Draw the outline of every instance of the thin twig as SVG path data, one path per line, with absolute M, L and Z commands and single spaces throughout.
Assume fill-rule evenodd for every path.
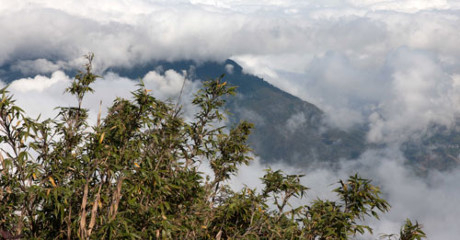
M 187 76 L 187 72 L 184 72 L 184 76 L 183 81 L 180 92 L 178 96 L 178 97 L 174 111 L 174 116 L 175 118 L 178 114 L 180 110 L 180 109 L 179 105 L 180 107 L 181 98 L 183 94 L 184 87 L 186 82 Z

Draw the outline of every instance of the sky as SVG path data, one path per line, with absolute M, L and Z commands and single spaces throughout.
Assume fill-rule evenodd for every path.
M 97 94 L 90 96 L 85 103 L 96 115 L 101 100 L 106 107 L 115 96 L 127 97 L 135 87 L 134 81 L 106 71 L 115 66 L 129 67 L 157 60 L 173 60 L 192 59 L 200 61 L 233 59 L 249 73 L 262 77 L 275 86 L 317 106 L 326 112 L 328 124 L 346 129 L 358 124 L 369 123 L 368 143 L 389 144 L 387 149 L 367 152 L 357 160 L 344 162 L 338 172 L 322 169 L 308 169 L 304 184 L 313 188 L 311 198 L 317 195 L 331 197 L 324 189 L 336 180 L 358 170 L 381 185 L 394 209 L 376 225 L 380 232 L 397 232 L 406 217 L 418 219 L 425 227 L 430 239 L 453 239 L 460 234 L 460 230 L 455 228 L 460 210 L 454 203 L 460 201 L 460 192 L 455 189 L 460 180 L 460 170 L 454 169 L 448 173 L 431 172 L 425 179 L 420 179 L 404 166 L 404 158 L 398 149 L 399 144 L 418 135 L 425 133 L 433 122 L 451 129 L 459 127 L 456 121 L 460 115 L 460 20 L 460 1 L 438 0 L 301 0 L 219 0 L 110 0 L 89 1 L 28 0 L 20 1 L 0 0 L 0 69 L 18 71 L 32 77 L 14 80 L 10 89 L 20 105 L 33 115 L 53 116 L 53 106 L 73 104 L 74 99 L 61 93 L 73 77 L 65 75 L 66 70 L 80 68 L 84 62 L 83 54 L 95 52 L 95 70 L 104 76 L 95 86 Z M 143 77 L 155 95 L 165 99 L 176 99 L 186 73 L 153 70 Z M 234 179 L 235 185 L 257 182 L 257 173 L 263 174 L 263 166 L 257 161 Z M 200 85 L 187 80 L 185 102 Z M 287 171 L 299 171 L 280 164 Z

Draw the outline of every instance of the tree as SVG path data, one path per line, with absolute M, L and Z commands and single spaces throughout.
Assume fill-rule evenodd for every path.
M 181 108 L 153 97 L 140 81 L 138 90 L 132 93 L 134 100 L 116 99 L 103 119 L 99 113 L 95 127 L 88 124 L 88 110 L 81 106 L 86 94 L 93 91 L 90 85 L 99 77 L 92 73 L 93 54 L 89 54 L 85 69 L 77 74 L 74 81 L 66 91 L 76 97 L 77 107 L 60 107 L 58 118 L 44 120 L 28 118 L 5 88 L 1 90 L 2 98 L 0 105 L 0 163 L 0 239 L 244 239 L 346 239 L 373 229 L 362 223 L 365 216 L 378 217 L 379 212 L 389 211 L 389 204 L 380 197 L 380 190 L 368 180 L 355 175 L 344 181 L 339 181 L 339 186 L 334 191 L 340 196 L 340 201 L 326 201 L 318 199 L 311 204 L 293 208 L 289 203 L 292 198 L 302 198 L 308 188 L 300 184 L 301 175 L 287 175 L 280 171 L 268 170 L 262 180 L 264 187 L 260 192 L 246 187 L 236 192 L 230 189 L 227 182 L 240 166 L 250 162 L 250 148 L 246 143 L 253 124 L 244 121 L 226 131 L 225 127 L 214 127 L 215 123 L 223 120 L 224 116 L 220 109 L 225 104 L 224 96 L 235 95 L 235 87 L 228 87 L 222 77 L 204 83 L 204 88 L 196 93 L 193 103 L 200 108 L 193 122 L 186 122 L 181 116 Z M 420 239 L 425 236 L 418 223 L 414 225 L 409 221 L 401 231 L 401 239 Z M 209 164 L 213 172 L 213 178 L 197 170 L 199 164 Z

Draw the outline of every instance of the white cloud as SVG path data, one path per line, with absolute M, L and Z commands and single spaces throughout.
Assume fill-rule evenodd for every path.
M 151 86 L 156 94 L 160 94 L 167 97 L 177 97 L 183 84 L 185 84 L 186 78 L 185 74 L 178 73 L 173 70 L 168 70 L 162 75 L 157 72 L 151 71 L 146 74 L 143 79 L 145 83 Z
M 425 130 L 432 123 L 440 124 L 449 127 L 453 127 L 456 123 L 456 118 L 460 112 L 460 107 L 455 96 L 459 89 L 455 86 L 451 76 L 444 71 L 441 64 L 424 52 L 411 50 L 403 48 L 393 53 L 389 58 L 387 67 L 388 71 L 388 78 L 389 90 L 381 102 L 378 110 L 380 117 L 375 114 L 371 115 L 370 122 L 378 127 L 371 129 L 368 137 L 370 141 L 375 142 L 383 141 L 385 142 L 406 141 L 411 134 Z
M 53 73 L 51 77 L 47 77 L 39 75 L 33 78 L 20 79 L 11 83 L 10 87 L 13 91 L 22 93 L 31 92 L 42 92 L 46 89 L 50 88 L 50 87 L 59 83 L 66 82 L 66 84 L 69 80 L 69 77 L 65 75 L 65 73 L 61 71 L 58 71 Z
M 39 75 L 33 78 L 20 79 L 11 83 L 8 89 L 14 96 L 17 105 L 25 110 L 29 116 L 34 118 L 41 114 L 44 118 L 53 118 L 58 112 L 54 110 L 55 107 L 60 106 L 66 106 L 74 99 L 67 95 L 63 95 L 65 89 L 72 80 L 61 71 L 58 71 L 53 73 L 51 77 L 41 76 Z
M 26 75 L 31 74 L 35 74 L 39 73 L 42 74 L 51 73 L 61 69 L 64 66 L 61 66 L 48 60 L 41 58 L 34 60 L 26 60 L 20 61 L 15 64 L 11 67 L 11 70 L 18 71 L 22 72 L 21 73 Z
M 298 112 L 300 113 L 293 114 L 286 122 L 286 128 L 288 132 L 289 133 L 291 134 L 295 132 L 303 125 L 307 122 L 307 120 L 304 113 L 302 112 Z
M 33 78 L 17 79 L 10 84 L 8 89 L 16 100 L 17 105 L 24 109 L 29 116 L 34 118 L 40 115 L 44 118 L 52 118 L 56 116 L 59 111 L 54 108 L 60 106 L 66 107 L 77 105 L 76 99 L 64 91 L 73 80 L 61 71 L 56 71 L 49 77 L 38 75 Z M 184 116 L 190 119 L 192 117 L 195 110 L 191 103 L 194 94 L 201 85 L 199 82 L 192 82 L 185 78 L 185 73 L 178 73 L 172 70 L 168 70 L 164 74 L 160 74 L 154 71 L 147 73 L 143 79 L 146 89 L 152 90 L 152 95 L 164 101 L 170 101 L 175 104 L 179 99 L 179 94 L 184 83 L 184 90 L 181 97 L 181 102 Z M 117 74 L 112 73 L 108 73 L 98 80 L 92 85 L 95 93 L 88 93 L 83 102 L 83 107 L 90 109 L 90 120 L 95 122 L 99 109 L 101 101 L 102 103 L 101 108 L 103 113 L 106 113 L 107 108 L 112 104 L 116 97 L 131 99 L 131 93 L 137 89 L 138 80 L 134 80 L 118 76 Z
M 405 1 L 385 0 L 349 0 L 353 5 L 361 7 L 367 7 L 373 10 L 389 10 L 405 12 L 411 12 L 411 13 L 423 10 L 434 10 L 449 9 L 455 6 L 459 7 L 457 2 L 456 4 L 455 1 L 441 0 L 409 0 Z
M 230 64 L 226 64 L 225 67 L 226 72 L 229 74 L 233 74 L 234 69 L 234 65 Z

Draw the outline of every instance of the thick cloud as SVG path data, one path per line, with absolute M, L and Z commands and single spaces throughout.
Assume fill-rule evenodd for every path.
M 8 89 L 13 95 L 17 105 L 24 109 L 28 116 L 35 118 L 40 115 L 44 118 L 52 118 L 56 116 L 58 112 L 55 107 L 60 106 L 64 107 L 71 106 L 75 106 L 77 103 L 76 99 L 65 91 L 73 79 L 67 76 L 63 71 L 56 71 L 49 77 L 38 75 L 33 78 L 27 78 L 15 80 L 9 85 Z M 142 78 L 146 88 L 152 91 L 152 95 L 164 101 L 175 103 L 179 101 L 184 106 L 183 113 L 185 117 L 191 118 L 196 110 L 190 103 L 194 93 L 200 88 L 201 83 L 197 82 L 192 82 L 186 78 L 185 72 L 181 74 L 170 69 L 164 73 L 159 73 L 152 70 Z M 139 81 L 121 77 L 113 73 L 108 73 L 93 84 L 94 93 L 88 93 L 83 102 L 83 107 L 90 109 L 90 120 L 94 123 L 100 107 L 104 114 L 108 107 L 112 104 L 116 97 L 131 99 L 131 93 L 137 89 Z M 179 96 L 184 83 L 184 89 L 180 98 Z M 0 84 L 4 86 L 5 82 Z
M 455 46 L 456 27 L 453 13 L 431 12 L 418 14 L 414 17 L 397 11 L 396 7 L 385 8 L 376 6 L 397 4 L 386 1 L 378 3 L 331 1 L 318 1 L 307 3 L 296 1 L 226 1 L 217 3 L 213 1 L 146 1 L 138 0 L 128 2 L 116 1 L 100 1 L 96 3 L 89 1 L 31 1 L 27 4 L 15 3 L 2 1 L 0 28 L 4 37 L 1 46 L 0 63 L 16 60 L 20 58 L 36 59 L 42 57 L 57 57 L 69 61 L 88 51 L 94 51 L 105 66 L 116 65 L 129 65 L 154 58 L 167 59 L 189 58 L 214 59 L 222 59 L 233 55 L 252 54 L 258 55 L 295 53 L 300 55 L 311 54 L 322 54 L 331 50 L 347 51 L 351 54 L 368 55 L 376 51 L 384 51 L 388 44 L 400 44 L 396 38 L 410 39 L 415 45 L 431 44 L 430 38 L 424 40 L 425 31 L 437 31 L 431 38 L 450 39 L 451 45 Z M 425 7 L 418 3 L 418 8 L 439 11 L 446 8 L 453 9 L 453 3 L 447 3 L 441 8 L 427 2 Z M 414 27 L 420 26 L 421 32 L 413 31 L 399 31 Z M 428 17 L 436 21 L 430 21 L 430 28 L 426 30 L 425 21 Z M 375 9 L 392 10 L 389 12 L 375 12 Z M 398 4 L 402 10 L 408 4 Z M 442 31 L 438 31 L 439 24 L 443 24 Z M 391 42 L 381 40 L 397 40 Z
M 370 116 L 372 127 L 368 137 L 370 141 L 374 142 L 387 141 L 385 142 L 403 141 L 407 139 L 411 134 L 421 130 L 425 130 L 430 123 L 435 123 L 447 126 L 453 128 L 460 113 L 460 104 L 458 104 L 458 93 L 460 89 L 455 85 L 451 75 L 445 72 L 440 63 L 431 57 L 428 53 L 421 51 L 412 51 L 404 48 L 391 53 L 387 62 L 388 91 L 380 103 L 377 111 Z

